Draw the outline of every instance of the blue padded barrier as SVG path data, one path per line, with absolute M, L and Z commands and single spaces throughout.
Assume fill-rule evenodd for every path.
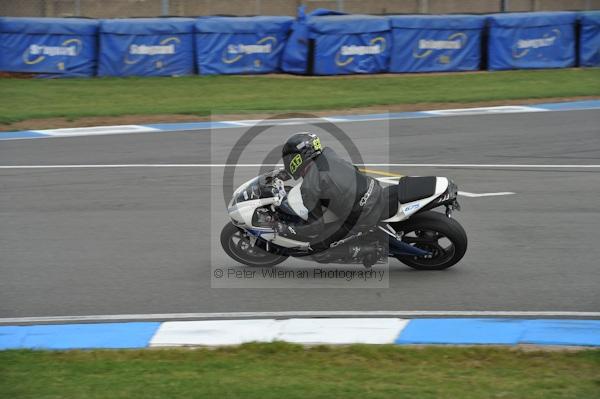
M 308 19 L 308 26 L 310 37 L 314 41 L 313 60 L 313 72 L 317 75 L 368 74 L 386 72 L 388 68 L 391 43 L 391 30 L 388 18 L 364 15 L 333 15 L 312 17 Z
M 35 18 L 1 17 L 0 22 L 0 70 L 13 72 L 36 73 L 46 77 L 73 76 L 91 76 L 95 74 L 97 61 L 97 47 L 98 21 L 85 19 L 51 18 Z
M 571 67 L 575 65 L 575 56 L 576 38 L 575 31 L 576 13 L 570 12 L 541 12 L 537 13 L 523 13 L 495 14 L 488 16 L 489 33 L 488 50 L 488 69 L 493 70 L 522 69 L 549 68 L 560 68 Z
M 288 17 L 262 17 L 211 17 L 198 19 L 195 25 L 196 48 L 197 52 L 196 59 L 199 73 L 204 75 L 221 74 L 254 74 L 279 72 L 280 68 L 281 56 L 294 18 Z
M 195 20 L 190 18 L 142 18 L 138 19 L 124 19 L 104 20 L 100 27 L 100 50 L 98 76 L 171 76 L 190 75 L 194 73 L 194 53 L 193 32 Z
M 389 72 L 428 72 L 451 71 L 471 71 L 480 69 L 481 59 L 481 38 L 485 23 L 485 17 L 469 15 L 425 15 L 421 16 L 390 16 L 393 40 Z
M 580 27 L 579 36 L 579 65 L 586 67 L 596 67 L 600 66 L 600 11 L 592 11 L 588 12 L 583 12 L 579 14 Z

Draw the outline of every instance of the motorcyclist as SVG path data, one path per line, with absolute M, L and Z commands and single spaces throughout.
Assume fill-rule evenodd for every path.
M 339 157 L 334 150 L 328 147 L 323 148 L 318 136 L 309 132 L 301 132 L 291 136 L 283 146 L 282 155 L 285 171 L 297 180 L 302 178 L 300 190 L 304 205 L 308 211 L 308 220 L 304 223 L 295 224 L 277 223 L 276 229 L 281 235 L 299 240 L 310 241 L 311 248 L 316 251 L 321 251 L 335 245 L 343 238 L 359 232 L 377 224 L 386 208 L 386 202 L 379 182 L 361 172 L 351 163 Z M 323 205 L 336 215 L 339 222 L 324 226 L 322 207 Z

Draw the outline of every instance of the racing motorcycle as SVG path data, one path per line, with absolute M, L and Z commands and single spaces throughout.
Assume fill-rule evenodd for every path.
M 228 206 L 230 221 L 222 230 L 220 238 L 222 247 L 229 257 L 245 265 L 257 267 L 271 267 L 284 261 L 289 257 L 309 259 L 321 263 L 350 264 L 362 264 L 368 268 L 375 264 L 387 262 L 388 258 L 395 258 L 414 269 L 423 270 L 439 270 L 449 268 L 461 260 L 467 250 L 467 237 L 463 228 L 452 216 L 452 211 L 461 209 L 457 199 L 457 185 L 448 178 L 431 176 L 425 177 L 401 177 L 397 184 L 398 208 L 390 210 L 391 217 L 381 221 L 377 226 L 353 234 L 331 244 L 329 249 L 319 252 L 313 250 L 308 241 L 298 241 L 278 234 L 274 227 L 277 222 L 292 224 L 301 223 L 307 219 L 308 212 L 303 203 L 300 191 L 300 181 L 292 180 L 283 169 L 277 169 L 247 181 L 236 189 Z M 336 216 L 324 207 L 323 212 L 325 228 L 332 223 L 339 223 Z M 444 207 L 445 212 L 437 212 L 432 209 Z

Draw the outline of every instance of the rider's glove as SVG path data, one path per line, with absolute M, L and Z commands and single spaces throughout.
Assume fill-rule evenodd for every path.
M 279 170 L 275 177 L 281 179 L 279 180 L 285 181 L 290 180 L 292 177 L 284 170 L 286 169 L 283 169 Z

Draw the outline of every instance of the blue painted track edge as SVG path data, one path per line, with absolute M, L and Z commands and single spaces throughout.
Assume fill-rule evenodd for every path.
M 173 123 L 163 123 L 143 125 L 134 125 L 140 127 L 154 129 L 153 133 L 174 132 L 179 131 L 202 130 L 229 128 L 242 128 L 248 125 L 238 123 L 244 121 L 209 121 L 205 122 Z M 432 111 L 418 111 L 416 112 L 390 113 L 328 116 L 323 119 L 329 119 L 335 122 L 355 122 L 379 120 L 412 119 L 417 118 L 427 118 L 445 116 L 449 115 L 437 114 Z M 527 104 L 521 106 L 531 108 L 532 110 L 561 111 L 600 109 L 600 100 L 585 100 L 580 101 L 553 103 Z M 0 140 L 10 140 L 44 138 L 53 137 L 53 135 L 44 133 L 44 130 L 28 130 L 24 131 L 18 131 L 0 132 Z M 80 135 L 74 135 L 69 137 L 78 137 L 85 136 L 85 133 Z M 272 124 L 278 124 L 275 119 Z M 467 111 L 470 108 L 462 108 Z

